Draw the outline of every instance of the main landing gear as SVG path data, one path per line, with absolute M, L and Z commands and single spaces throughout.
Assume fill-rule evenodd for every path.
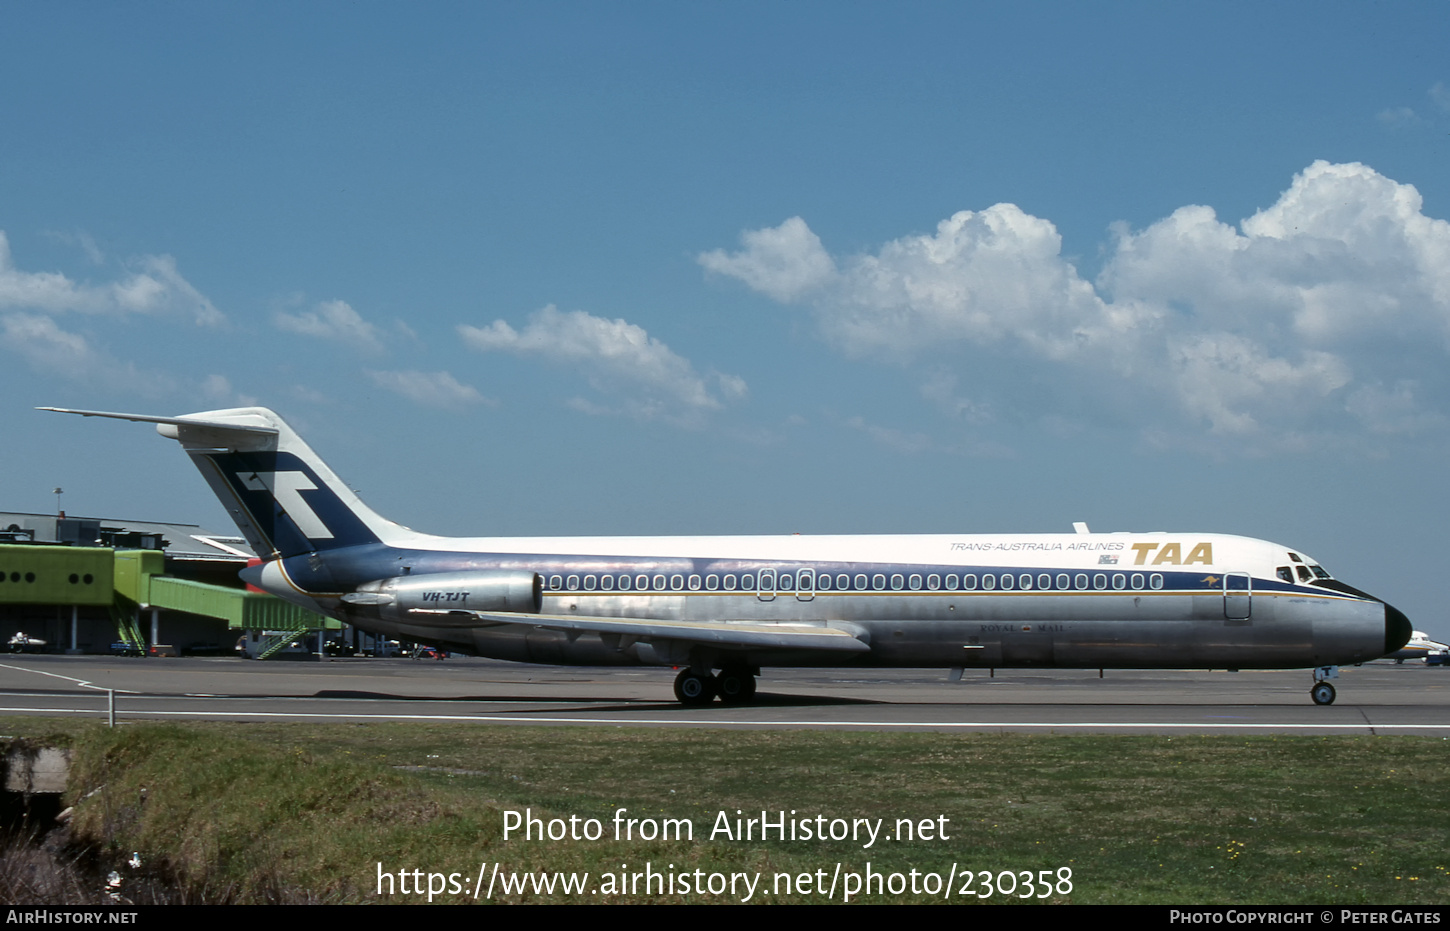
M 1311 700 L 1317 705 L 1327 706 L 1333 703 L 1336 697 L 1336 691 L 1333 685 L 1327 680 L 1338 676 L 1338 667 L 1334 666 L 1316 667 L 1314 671 L 1315 682 L 1310 691 Z
M 683 704 L 689 706 L 706 706 L 718 696 L 724 704 L 746 704 L 754 698 L 756 689 L 755 676 L 759 670 L 742 667 L 725 667 L 717 676 L 690 668 L 682 669 L 674 682 L 674 691 L 677 699 Z

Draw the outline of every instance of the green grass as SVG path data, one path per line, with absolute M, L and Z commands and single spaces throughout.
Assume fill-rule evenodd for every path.
M 1444 739 L 1387 737 L 1160 737 L 854 733 L 411 725 L 128 725 L 114 731 L 75 723 L 11 719 L 0 723 L 7 733 L 67 733 L 78 755 L 72 780 L 77 829 L 113 858 L 138 850 L 147 863 L 163 862 L 187 887 L 234 901 L 427 901 L 427 895 L 377 895 L 377 870 L 449 874 L 470 893 L 481 862 L 509 871 L 588 872 L 594 889 L 605 873 L 713 871 L 763 874 L 752 901 L 828 901 L 824 893 L 775 893 L 774 874 L 873 870 L 881 874 L 937 873 L 1071 870 L 1071 893 L 1055 887 L 1046 901 L 1086 903 L 1245 904 L 1440 904 L 1450 899 L 1450 780 Z M 901 842 L 710 840 L 719 812 L 737 811 L 846 819 L 947 819 L 947 838 Z M 528 808 L 536 818 L 597 818 L 606 833 L 601 841 L 504 839 L 503 812 Z M 614 841 L 612 820 L 618 807 L 634 818 L 690 819 L 694 840 Z M 497 892 L 494 901 L 734 901 L 742 895 L 618 893 L 576 896 Z M 864 901 L 943 901 L 907 892 L 861 897 Z M 434 901 L 468 902 L 470 894 L 445 892 Z

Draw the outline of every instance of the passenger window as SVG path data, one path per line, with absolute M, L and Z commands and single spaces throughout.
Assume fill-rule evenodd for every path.
M 688 588 L 692 591 L 699 591 L 701 588 L 701 577 L 696 574 L 691 574 L 688 579 Z
M 684 587 L 684 577 L 680 574 L 673 574 L 670 579 L 670 588 L 674 591 L 681 591 Z
M 1061 573 L 1056 576 L 1056 588 L 1060 590 L 1068 590 L 1071 586 L 1071 580 L 1069 575 L 1065 573 Z
M 901 591 L 904 587 L 904 577 L 900 574 L 893 574 L 891 577 L 891 589 L 894 591 Z
M 591 574 L 584 577 L 584 589 L 587 591 L 592 591 L 596 589 L 597 580 L 595 576 Z
M 1037 588 L 1045 590 L 1052 588 L 1052 580 L 1050 575 L 1046 574 L 1040 574 L 1037 578 Z
M 724 577 L 724 587 L 726 591 L 734 591 L 736 588 L 736 577 L 732 574 L 726 574 Z
M 1093 587 L 1097 590 L 1106 590 L 1107 586 L 1107 575 L 1100 573 L 1093 576 Z
M 1142 590 L 1144 586 L 1144 578 L 1142 574 L 1136 573 L 1131 576 L 1130 584 L 1133 590 Z
M 910 590 L 915 591 L 921 590 L 923 582 L 921 574 L 912 574 L 908 580 L 908 586 Z
M 648 590 L 649 586 L 649 576 L 641 574 L 635 577 L 635 589 L 643 591 Z
M 626 574 L 622 574 L 619 578 L 619 589 L 622 591 L 628 591 L 631 587 L 631 580 L 630 576 Z
M 1112 578 L 1112 585 L 1114 590 L 1122 590 L 1126 588 L 1126 577 L 1122 574 L 1114 574 Z
M 861 591 L 867 590 L 868 586 L 868 580 L 866 574 L 859 574 L 855 576 L 854 583 L 855 589 Z
M 576 575 L 569 575 L 566 581 L 566 586 L 569 591 L 575 591 L 579 589 L 579 577 Z
M 561 575 L 552 575 L 550 578 L 550 589 L 555 591 L 562 590 L 563 584 L 563 580 Z
M 999 580 L 1001 589 L 1004 590 L 1012 590 L 1014 586 L 1014 581 L 1013 576 L 1009 573 L 1002 573 Z
M 1074 578 L 1074 587 L 1078 590 L 1086 590 L 1089 584 L 1088 575 L 1084 573 L 1079 573 Z
M 978 580 L 976 574 L 968 574 L 963 576 L 962 581 L 962 588 L 969 591 L 977 589 Z M 951 586 L 955 591 L 955 584 Z
M 849 590 L 851 582 L 850 577 L 845 574 L 840 574 L 836 576 L 835 584 L 838 590 L 844 591 Z
M 719 577 L 715 574 L 710 574 L 705 579 L 705 586 L 707 591 L 717 591 L 719 584 Z
M 606 591 L 613 590 L 614 578 L 612 575 L 605 575 L 600 578 L 601 588 Z
M 933 591 L 939 590 L 941 583 L 940 576 L 936 574 L 932 574 L 927 577 L 926 582 L 927 589 Z
M 1155 573 L 1150 576 L 1149 581 L 1150 588 L 1154 590 L 1160 590 L 1163 588 L 1164 578 L 1161 574 Z
M 995 589 L 996 585 L 996 576 L 989 574 L 984 574 L 982 577 L 982 589 L 990 591 Z
M 653 589 L 657 591 L 663 591 L 666 587 L 666 578 L 663 574 L 658 574 L 653 577 L 652 584 Z

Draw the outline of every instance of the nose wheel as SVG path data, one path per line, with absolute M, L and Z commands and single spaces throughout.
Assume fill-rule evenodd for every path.
M 1311 689 L 1310 694 L 1312 701 L 1317 705 L 1327 706 L 1334 702 L 1336 695 L 1335 688 L 1328 680 L 1338 677 L 1338 666 L 1332 665 L 1317 667 L 1313 670 L 1314 684 Z

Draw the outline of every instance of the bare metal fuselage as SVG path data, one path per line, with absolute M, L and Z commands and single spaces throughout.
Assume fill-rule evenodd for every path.
M 1253 577 L 1248 573 L 1067 570 L 1061 573 L 1041 566 L 1022 571 L 978 564 L 956 566 L 949 576 L 938 565 L 876 564 L 882 572 L 835 572 L 841 564 L 732 560 L 725 566 L 756 583 L 750 590 L 706 590 L 701 580 L 722 577 L 720 561 L 693 561 L 653 573 L 622 565 L 617 557 L 418 554 L 406 559 L 419 584 L 426 584 L 430 555 L 461 576 L 459 558 L 482 575 L 503 564 L 518 572 L 537 559 L 540 596 L 531 613 L 491 614 L 457 603 L 410 611 L 396 605 L 349 604 L 303 588 L 279 562 L 257 579 L 263 586 L 332 614 L 365 631 L 491 657 L 524 662 L 581 665 L 678 665 L 815 666 L 1218 668 L 1296 668 L 1357 663 L 1382 656 L 1394 634 L 1393 609 L 1366 596 Z M 781 644 L 712 646 L 695 638 L 569 627 L 569 618 L 676 622 L 709 628 L 800 630 L 815 627 L 847 632 L 867 649 L 852 653 L 790 648 Z M 603 591 L 604 578 L 658 579 L 664 591 Z M 847 581 L 885 579 L 884 590 L 838 590 L 831 578 Z M 358 567 L 358 580 L 376 570 Z M 944 590 L 942 579 L 954 579 L 953 590 Z M 1015 587 L 1003 591 L 1003 575 Z M 994 589 L 982 590 L 990 575 Z

